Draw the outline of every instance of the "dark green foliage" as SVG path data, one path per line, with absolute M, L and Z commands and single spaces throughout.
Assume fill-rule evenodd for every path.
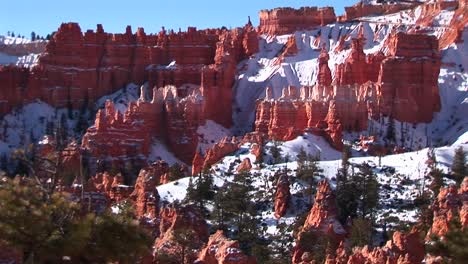
M 319 168 L 317 164 L 318 158 L 311 156 L 301 152 L 300 151 L 298 155 L 298 166 L 296 174 L 297 177 L 307 183 L 307 187 L 305 191 L 309 199 L 309 203 L 311 205 L 314 194 L 316 185 L 318 180 L 324 171 L 320 168 Z
M 193 229 L 185 228 L 180 228 L 173 231 L 173 240 L 180 246 L 180 250 L 176 256 L 172 256 L 180 261 L 176 263 L 185 263 L 187 262 L 189 253 L 200 246 L 200 245 L 194 242 L 197 241 L 196 236 L 197 236 L 194 230 Z
M 427 231 L 432 226 L 433 220 L 433 211 L 430 207 L 432 201 L 431 198 L 431 194 L 427 191 L 425 191 L 417 197 L 414 201 L 415 206 L 418 208 L 418 213 L 417 217 L 418 221 L 418 225 L 419 225 L 421 230 Z
M 454 178 L 458 185 L 460 185 L 463 180 L 465 176 L 468 176 L 468 167 L 466 161 L 466 155 L 464 151 L 462 145 L 455 150 L 455 152 L 451 169 L 451 172 Z
M 373 172 L 371 167 L 368 164 L 364 163 L 356 167 L 359 168 L 359 172 L 353 175 L 347 175 L 347 169 L 341 168 L 338 172 L 337 179 L 336 198 L 338 210 L 338 218 L 343 225 L 347 220 L 349 218 L 373 216 L 374 211 L 378 203 L 379 198 L 378 195 L 379 185 Z
M 263 230 L 258 228 L 259 223 L 255 216 L 257 212 L 254 196 L 254 189 L 252 185 L 252 174 L 246 170 L 234 175 L 233 181 L 224 183 L 226 184 L 218 190 L 214 198 L 214 204 L 213 219 L 215 223 L 215 228 L 227 231 L 231 238 L 239 241 L 241 249 L 247 254 L 253 254 L 251 250 L 258 250 L 264 246 L 261 239 Z
M 330 237 L 326 234 L 322 234 L 321 232 L 308 231 L 301 234 L 301 239 L 297 241 L 298 245 L 302 249 L 306 252 L 310 252 L 313 260 L 317 263 L 324 263 L 327 251 L 327 250 L 331 250 L 336 249 L 336 245 L 333 241 L 334 239 Z
M 440 189 L 443 185 L 444 183 L 443 178 L 443 174 L 442 170 L 435 167 L 433 167 L 429 173 L 429 174 L 432 178 L 432 181 L 429 187 L 433 191 L 434 195 L 434 197 L 437 197 L 440 191 Z
M 349 239 L 351 248 L 358 247 L 366 246 L 371 244 L 372 232 L 372 224 L 367 220 L 363 218 L 356 218 L 355 220 L 354 218 L 351 228 L 350 235 Z
M 33 32 L 31 32 L 31 40 L 34 41 L 36 40 L 36 34 L 33 30 Z
M 199 208 L 201 212 L 207 213 L 207 210 L 205 206 L 206 202 L 214 199 L 213 183 L 213 179 L 211 174 L 210 174 L 208 169 L 205 169 L 204 172 L 200 173 L 197 178 L 194 185 L 192 178 L 190 178 L 189 185 L 187 189 L 187 194 L 184 202 L 191 204 L 195 204 Z
M 270 153 L 272 156 L 273 160 L 273 164 L 277 164 L 281 162 L 282 158 L 281 153 L 281 151 L 279 147 L 279 143 L 277 141 L 273 141 L 273 145 L 270 148 Z
M 176 163 L 171 166 L 170 165 L 169 172 L 170 176 L 169 181 L 174 181 L 182 178 L 185 176 L 183 170 L 182 166 L 178 163 Z
M 369 215 L 372 216 L 374 211 L 377 206 L 379 198 L 378 193 L 379 185 L 373 172 L 371 167 L 366 163 L 364 163 L 357 167 L 361 170 L 353 177 L 353 179 L 357 187 L 359 202 L 358 211 L 361 217 L 365 217 Z
M 103 263 L 107 262 L 134 263 L 137 257 L 148 253 L 151 242 L 147 235 L 127 214 L 117 215 L 106 213 L 101 215 L 89 214 L 83 215 L 78 204 L 71 202 L 68 196 L 60 193 L 49 195 L 33 181 L 16 179 L 12 181 L 3 182 L 0 187 L 0 225 L 1 241 L 23 253 L 25 263 L 60 263 L 63 256 L 69 256 L 74 263 Z
M 289 233 L 293 231 L 295 225 L 290 225 L 282 222 L 277 224 L 277 232 L 271 237 L 272 243 L 270 247 L 271 249 L 271 255 L 270 260 L 264 263 L 290 263 L 292 258 L 292 245 L 294 241 L 294 237 Z M 301 222 L 301 227 L 303 224 Z
M 465 264 L 468 259 L 468 228 L 462 229 L 458 218 L 456 216 L 450 223 L 449 231 L 446 234 L 443 239 L 435 236 L 431 236 L 432 243 L 427 244 L 427 251 L 432 255 L 437 256 L 441 256 L 443 259 L 443 263 Z

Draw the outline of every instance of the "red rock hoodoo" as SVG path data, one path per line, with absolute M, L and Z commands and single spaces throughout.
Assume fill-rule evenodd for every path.
M 308 246 L 303 244 L 301 241 L 306 234 L 312 232 L 317 234 L 320 236 L 326 236 L 338 243 L 343 239 L 346 232 L 343 227 L 337 219 L 337 209 L 335 203 L 335 196 L 328 182 L 324 179 L 317 187 L 317 192 L 314 204 L 301 230 L 298 235 L 295 247 L 293 249 L 293 256 L 292 263 L 304 263 L 303 260 L 308 254 L 307 250 L 302 246 Z
M 139 102 L 131 105 L 124 115 L 119 114 L 109 105 L 105 111 L 100 111 L 96 118 L 96 126 L 90 129 L 83 146 L 90 149 L 91 155 L 98 160 L 108 156 L 114 159 L 123 153 L 136 153 L 146 155 L 151 137 L 163 137 L 182 160 L 188 163 L 192 160 L 197 142 L 196 127 L 208 118 L 228 128 L 231 124 L 231 112 L 232 88 L 238 62 L 258 51 L 258 35 L 250 22 L 244 27 L 231 30 L 220 29 L 200 30 L 189 28 L 187 32 L 162 31 L 156 35 L 147 35 L 141 27 L 133 34 L 129 26 L 124 34 L 107 34 L 99 24 L 96 31 L 88 30 L 83 34 L 77 23 L 63 23 L 47 46 L 36 67 L 29 69 L 8 66 L 0 68 L 1 91 L 0 98 L 0 115 L 10 111 L 13 107 L 36 99 L 40 99 L 56 107 L 64 107 L 70 105 L 75 108 L 81 107 L 85 103 L 91 105 L 96 99 L 130 83 L 141 83 L 148 81 L 150 87 L 160 87 L 168 85 L 175 85 L 176 89 L 166 93 L 150 102 Z M 199 93 L 194 95 L 192 90 L 186 88 L 185 83 L 200 85 Z M 121 149 L 116 148 L 116 143 L 123 140 L 125 146 Z M 145 124 L 135 128 L 129 124 L 132 122 Z M 159 123 L 163 117 L 167 124 L 167 129 Z M 128 133 L 130 137 L 123 139 L 121 136 Z M 104 143 L 103 138 L 112 139 Z M 164 109 L 165 115 L 160 114 Z
M 361 131 L 366 129 L 369 118 L 377 118 L 383 115 L 392 117 L 399 121 L 413 123 L 430 122 L 434 112 L 440 111 L 440 100 L 438 92 L 438 76 L 441 64 L 436 37 L 419 34 L 407 34 L 401 33 L 392 34 L 387 40 L 388 48 L 385 54 L 379 51 L 375 54 L 365 55 L 363 51 L 363 36 L 352 40 L 351 50 L 345 62 L 336 66 L 333 82 L 328 65 L 328 54 L 323 47 L 319 59 L 318 83 L 311 87 L 301 87 L 299 94 L 294 86 L 284 89 L 281 97 L 277 99 L 272 98 L 270 89 L 267 88 L 265 99 L 257 101 L 255 127 L 255 131 L 267 134 L 271 139 L 288 140 L 300 135 L 307 127 L 320 134 L 326 134 L 331 143 L 338 149 L 342 146 L 341 139 L 343 131 Z
M 209 149 L 207 151 L 204 157 L 198 152 L 194 157 L 192 168 L 192 175 L 196 175 L 202 171 L 203 169 L 211 166 L 220 160 L 227 155 L 233 153 L 239 149 L 239 143 L 236 137 L 225 137 L 220 141 L 215 144 Z
M 253 264 L 257 263 L 254 257 L 250 256 L 246 256 L 241 250 L 238 242 L 226 238 L 221 230 L 218 230 L 215 234 L 211 235 L 207 244 L 202 250 L 199 255 L 195 263 L 200 264 Z
M 274 215 L 276 218 L 280 218 L 284 216 L 288 208 L 289 203 L 291 198 L 290 187 L 290 183 L 287 175 L 285 174 L 284 174 L 279 177 L 278 182 L 276 188 L 275 200 L 274 205 L 274 211 L 275 211 Z
M 442 238 L 449 230 L 449 224 L 455 216 L 459 216 L 462 227 L 465 228 L 468 226 L 468 177 L 465 178 L 459 190 L 453 185 L 446 188 L 442 188 L 432 206 L 433 214 L 433 223 L 427 235 L 426 239 L 430 239 L 431 235 L 435 235 Z
M 208 226 L 202 215 L 198 211 L 191 207 L 185 206 L 186 207 L 175 206 L 169 207 L 162 208 L 159 214 L 159 227 L 157 237 L 154 244 L 154 260 L 159 264 L 158 254 L 163 252 L 169 255 L 180 255 L 182 248 L 174 238 L 174 234 L 177 232 L 183 232 L 187 231 L 191 232 L 191 243 L 193 248 L 201 248 L 208 240 L 209 233 L 208 232 Z M 194 252 L 189 252 L 187 249 L 186 256 L 187 263 L 193 263 L 197 256 Z
M 332 263 L 337 264 L 349 264 L 372 263 L 401 264 L 415 264 L 420 263 L 424 258 L 424 244 L 417 230 L 413 229 L 407 235 L 397 231 L 393 234 L 393 239 L 388 241 L 383 247 L 378 247 L 371 249 L 366 246 L 354 248 L 350 254 L 347 253 L 342 242 L 333 257 L 331 254 L 327 255 L 325 263 L 330 264 Z

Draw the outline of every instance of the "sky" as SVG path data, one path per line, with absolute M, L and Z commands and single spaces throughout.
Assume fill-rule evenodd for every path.
M 144 27 L 146 33 L 158 33 L 163 25 L 167 29 L 186 30 L 188 26 L 194 26 L 200 29 L 226 26 L 231 27 L 243 26 L 247 21 L 249 15 L 253 24 L 258 26 L 258 10 L 287 6 L 297 8 L 303 6 L 333 6 L 337 15 L 343 14 L 343 7 L 355 4 L 358 0 L 289 0 L 238 0 L 234 1 L 208 0 L 170 0 L 166 1 L 154 0 L 74 0 L 10 0 L 2 2 L 2 11 L 0 17 L 0 35 L 6 35 L 10 31 L 29 37 L 32 31 L 43 36 L 56 30 L 62 22 L 79 22 L 82 31 L 96 28 L 96 24 L 103 24 L 104 30 L 111 33 L 123 33 L 127 25 L 131 25 L 134 32 L 138 27 Z

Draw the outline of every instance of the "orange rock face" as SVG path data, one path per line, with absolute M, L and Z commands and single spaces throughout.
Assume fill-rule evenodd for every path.
M 161 177 L 169 171 L 169 167 L 167 163 L 163 161 L 158 161 L 147 167 L 141 170 L 136 181 L 133 193 L 130 196 L 133 200 L 135 202 L 136 210 L 135 212 L 138 217 L 144 217 L 150 219 L 154 219 L 158 215 L 159 209 L 159 196 L 158 192 L 156 188 L 161 182 Z
M 276 190 L 274 206 L 274 211 L 275 211 L 274 215 L 277 219 L 280 218 L 285 215 L 287 209 L 291 198 L 290 188 L 290 184 L 287 175 L 281 175 L 278 180 L 277 187 L 276 185 Z
M 412 3 L 406 2 L 402 3 L 396 2 L 390 2 L 392 3 L 385 2 L 385 4 L 379 4 L 375 5 L 367 4 L 360 2 L 355 5 L 350 7 L 345 7 L 345 14 L 337 18 L 341 22 L 349 21 L 354 19 L 360 17 L 371 15 L 379 15 L 395 13 L 399 11 L 412 8 L 418 5 L 420 3 Z
M 431 235 L 442 237 L 449 231 L 449 223 L 455 216 L 459 216 L 462 227 L 468 226 L 468 177 L 465 178 L 461 186 L 458 190 L 453 185 L 446 188 L 442 188 L 432 206 L 432 209 L 434 213 L 433 218 L 433 222 L 432 226 L 429 231 L 426 239 L 429 239 Z
M 293 250 L 293 256 L 292 263 L 309 263 L 307 262 L 303 262 L 307 255 L 307 251 L 301 247 L 302 236 L 308 232 L 312 232 L 326 236 L 338 242 L 343 239 L 346 232 L 343 227 L 337 219 L 337 209 L 335 203 L 335 196 L 328 182 L 324 179 L 317 187 L 317 192 L 314 204 L 297 238 L 296 245 Z
M 113 162 L 117 159 L 117 167 L 125 167 L 124 160 L 132 159 L 140 167 L 144 166 L 144 159 L 149 153 L 152 138 L 156 137 L 168 143 L 169 147 L 179 159 L 187 163 L 191 163 L 195 153 L 198 142 L 197 128 L 209 119 L 227 127 L 231 126 L 231 106 L 232 94 L 232 89 L 238 61 L 258 50 L 257 34 L 249 22 L 244 28 L 238 28 L 230 31 L 221 30 L 198 31 L 190 27 L 188 33 L 171 34 L 166 35 L 165 30 L 157 36 L 146 36 L 142 30 L 137 31 L 137 40 L 143 43 L 153 40 L 163 47 L 168 44 L 169 55 L 157 49 L 153 65 L 159 60 L 167 61 L 176 60 L 175 69 L 156 66 L 147 67 L 150 71 L 149 76 L 157 76 L 149 81 L 159 85 L 167 85 L 163 88 L 153 90 L 153 98 L 151 102 L 146 102 L 143 89 L 141 99 L 130 105 L 123 115 L 116 111 L 110 102 L 104 111 L 97 112 L 96 125 L 88 130 L 83 140 L 83 147 L 89 149 L 91 157 L 96 160 L 109 160 Z M 201 88 L 166 86 L 173 83 L 180 85 L 184 83 L 199 83 Z M 183 48 L 192 46 L 196 48 L 192 51 L 188 51 Z M 191 54 L 184 57 L 180 54 Z M 117 50 L 122 47 L 113 47 Z
M 267 134 L 270 139 L 289 140 L 296 137 L 307 129 L 326 135 L 332 145 L 339 149 L 342 147 L 342 131 L 362 131 L 366 129 L 369 117 L 376 119 L 382 115 L 391 117 L 399 121 L 413 123 L 430 122 L 434 112 L 440 111 L 440 100 L 438 92 L 438 77 L 441 64 L 435 37 L 419 34 L 396 33 L 391 35 L 387 40 L 388 49 L 385 54 L 380 51 L 374 54 L 365 55 L 363 51 L 363 35 L 359 33 L 359 38 L 353 40 L 349 54 L 344 63 L 336 66 L 333 82 L 328 64 L 329 57 L 325 49 L 320 52 L 319 63 L 318 83 L 311 87 L 301 87 L 299 92 L 293 87 L 285 88 L 281 97 L 274 100 L 268 87 L 264 99 L 257 101 L 255 127 L 255 131 Z
M 414 229 L 407 234 L 404 234 L 398 231 L 394 232 L 393 239 L 388 241 L 383 247 L 377 247 L 370 250 L 367 246 L 354 248 L 351 254 L 347 254 L 342 242 L 336 252 L 335 256 L 328 255 L 326 263 L 345 264 L 376 263 L 397 264 L 414 264 L 421 263 L 425 255 L 424 244 L 420 236 L 419 232 Z
M 260 11 L 260 22 L 259 29 L 261 33 L 272 35 L 280 35 L 292 33 L 295 31 L 300 30 L 310 29 L 314 27 L 331 23 L 336 21 L 336 16 L 332 7 L 319 8 L 315 7 L 303 7 L 299 9 L 287 8 L 278 8 L 270 10 L 264 10 Z
M 211 148 L 207 150 L 206 154 L 203 158 L 199 152 L 194 157 L 192 168 L 192 175 L 196 175 L 201 172 L 205 168 L 211 166 L 220 160 L 225 156 L 234 152 L 239 149 L 238 140 L 234 137 L 224 137 L 221 141 L 214 144 Z
M 199 212 L 191 207 L 175 207 L 168 207 L 162 208 L 159 214 L 159 228 L 157 237 L 154 244 L 154 260 L 159 264 L 158 254 L 163 252 L 167 254 L 179 256 L 183 247 L 174 240 L 174 233 L 187 230 L 192 233 L 191 245 L 193 248 L 202 247 L 202 245 L 208 241 L 208 225 Z M 192 251 L 186 250 L 186 257 L 187 263 L 193 263 L 197 256 Z M 176 263 L 181 263 L 176 260 Z
M 237 241 L 230 240 L 226 238 L 221 230 L 218 230 L 215 234 L 211 235 L 206 246 L 202 250 L 198 256 L 198 258 L 195 263 L 204 264 L 253 264 L 257 263 L 254 257 L 250 257 L 245 255 L 240 249 L 239 245 Z
M 237 168 L 237 172 L 247 171 L 247 172 L 251 170 L 252 169 L 252 165 L 250 160 L 249 158 L 245 158 Z

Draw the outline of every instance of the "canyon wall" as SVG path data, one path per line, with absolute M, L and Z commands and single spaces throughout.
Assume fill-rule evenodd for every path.
M 89 150 L 91 157 L 96 160 L 106 160 L 117 163 L 120 168 L 129 160 L 136 162 L 138 167 L 144 166 L 144 160 L 149 153 L 152 138 L 158 138 L 167 144 L 172 152 L 182 161 L 190 164 L 195 154 L 198 143 L 197 127 L 204 125 L 206 120 L 210 119 L 226 127 L 230 127 L 232 122 L 232 90 L 237 63 L 258 50 L 258 39 L 253 27 L 249 22 L 245 27 L 217 32 L 217 39 L 212 60 L 208 51 L 202 51 L 210 46 L 205 44 L 201 50 L 185 57 L 179 54 L 175 58 L 182 56 L 180 61 L 190 66 L 180 68 L 159 70 L 160 66 L 149 66 L 149 74 L 157 73 L 155 79 L 149 79 L 157 84 L 166 84 L 159 89 L 153 88 L 153 97 L 150 102 L 146 102 L 145 88 L 141 90 L 140 99 L 130 105 L 124 114 L 119 113 L 110 102 L 106 103 L 106 109 L 98 111 L 94 127 L 89 128 L 83 139 L 83 147 Z M 188 82 L 193 82 L 201 86 L 181 85 Z M 190 42 L 183 42 L 188 47 L 194 43 Z M 190 34 L 201 34 L 191 29 Z M 174 82 L 182 86 L 167 85 Z M 191 52 L 182 49 L 182 54 Z M 209 44 L 209 39 L 201 39 Z M 157 79 L 161 77 L 170 79 Z
M 336 16 L 332 7 L 316 8 L 318 7 L 302 7 L 298 9 L 290 8 L 277 8 L 270 10 L 263 10 L 259 12 L 260 19 L 259 32 L 263 34 L 274 35 L 290 34 L 298 30 L 306 30 L 314 27 L 328 24 L 336 21 Z
M 412 8 L 420 4 L 421 3 L 415 2 L 405 2 L 395 2 L 389 3 L 385 2 L 381 4 L 368 4 L 361 2 L 349 7 L 345 7 L 345 14 L 339 17 L 338 16 L 338 21 L 343 22 L 353 20 L 357 18 L 372 15 L 379 15 L 390 14 L 395 13 L 399 11 Z

